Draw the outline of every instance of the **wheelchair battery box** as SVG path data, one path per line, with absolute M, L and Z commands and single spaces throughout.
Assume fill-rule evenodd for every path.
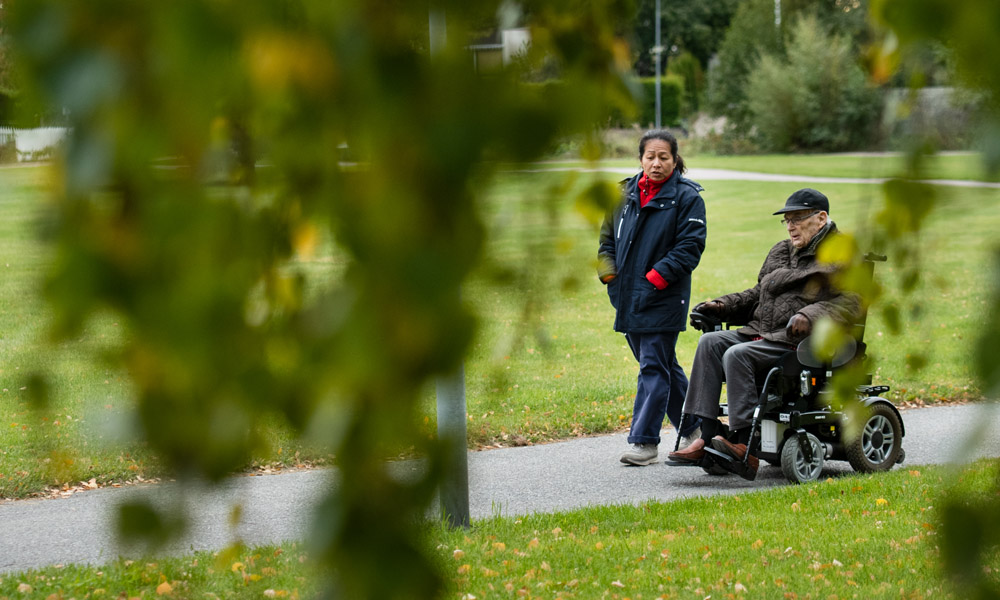
M 770 420 L 763 420 L 761 423 L 761 445 L 760 449 L 762 452 L 775 453 L 779 451 L 780 444 L 784 437 L 784 433 L 789 425 Z

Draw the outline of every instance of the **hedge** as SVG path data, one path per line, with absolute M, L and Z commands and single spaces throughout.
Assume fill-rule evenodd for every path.
M 628 127 L 636 123 L 644 128 L 650 127 L 655 124 L 655 102 L 656 96 L 655 77 L 638 78 L 630 83 L 636 92 L 637 117 L 633 119 L 627 119 L 618 111 L 613 111 L 608 124 L 612 127 Z M 675 75 L 661 76 L 661 125 L 666 127 L 679 125 L 684 84 L 683 78 Z

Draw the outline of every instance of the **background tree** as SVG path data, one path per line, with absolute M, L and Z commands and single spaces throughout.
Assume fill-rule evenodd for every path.
M 859 49 L 872 37 L 866 18 L 866 2 L 862 0 L 825 0 L 818 2 L 799 0 L 783 0 L 780 5 L 780 23 L 776 23 L 774 0 L 746 0 L 739 7 L 720 47 L 717 60 L 709 71 L 706 98 L 708 108 L 714 115 L 725 115 L 729 122 L 731 138 L 747 138 L 755 124 L 760 131 L 768 128 L 774 123 L 757 123 L 751 104 L 753 94 L 750 87 L 754 78 L 751 74 L 764 56 L 771 56 L 767 73 L 774 74 L 774 65 L 784 64 L 791 68 L 791 61 L 805 63 L 785 49 L 795 32 L 795 24 L 804 18 L 812 19 L 818 32 L 831 40 L 847 40 L 839 47 L 848 51 L 839 55 L 836 62 L 845 64 L 860 61 Z M 857 76 L 846 76 L 839 81 L 852 87 L 842 95 L 830 85 L 824 90 L 813 87 L 813 91 L 827 94 L 827 98 L 814 98 L 809 102 L 829 105 L 837 100 L 862 100 L 864 110 L 871 107 L 866 98 L 858 96 Z M 771 139 L 764 140 L 767 145 L 789 147 L 785 142 L 775 145 L 776 140 L 788 138 L 788 131 L 776 131 Z M 820 56 L 826 67 L 832 68 L 830 60 Z M 808 142 L 804 147 L 817 148 L 816 142 Z M 835 144 L 823 147 L 833 149 L 840 146 Z M 787 82 L 781 87 L 786 88 L 791 84 Z M 764 103 L 757 101 L 758 109 Z
M 529 64 L 547 57 L 560 65 L 560 86 L 520 86 L 518 73 L 479 79 L 465 48 L 468 21 L 479 27 L 484 4 L 442 0 L 436 8 L 447 12 L 448 47 L 431 61 L 427 54 L 428 16 L 426 4 L 383 0 L 246 0 L 242 1 L 186 0 L 142 4 L 108 1 L 34 0 L 12 6 L 11 29 L 26 74 L 27 110 L 65 106 L 72 124 L 49 230 L 56 256 L 46 282 L 57 336 L 71 336 L 98 314 L 113 313 L 128 335 L 105 359 L 125 366 L 133 381 L 142 436 L 184 480 L 203 477 L 216 480 L 245 465 L 252 449 L 262 444 L 261 422 L 280 419 L 301 431 L 320 413 L 330 416 L 322 426 L 338 458 L 340 483 L 327 499 L 312 533 L 316 552 L 331 568 L 337 598 L 434 597 L 440 583 L 415 531 L 445 466 L 438 444 L 417 434 L 414 406 L 427 379 L 455 370 L 473 335 L 474 319 L 457 290 L 478 259 L 483 234 L 475 199 L 495 160 L 528 160 L 539 156 L 559 134 L 585 133 L 628 96 L 623 80 L 631 53 L 615 32 L 634 8 L 624 1 L 539 0 L 525 3 L 535 39 Z M 309 256 L 320 243 L 335 244 L 348 259 L 340 279 L 311 283 L 297 257 Z M 389 473 L 384 459 L 410 447 L 428 456 L 427 472 L 402 482 Z M 147 533 L 172 520 L 141 504 L 123 510 L 123 528 Z M 346 142 L 356 162 L 341 164 L 341 146 Z M 35 381 L 39 402 L 45 402 L 44 385 Z
M 661 41 L 672 57 L 687 51 L 696 58 L 703 69 L 707 69 L 709 61 L 718 49 L 740 0 L 704 0 L 697 2 L 678 0 L 661 0 Z M 656 0 L 640 0 L 635 23 L 635 71 L 641 76 L 655 75 L 654 57 L 649 51 L 655 44 L 655 12 Z M 669 57 L 662 68 L 670 68 Z
M 661 66 L 663 73 L 682 78 L 683 88 L 676 113 L 664 108 L 664 122 L 669 125 L 675 125 L 673 116 L 685 118 L 695 114 L 701 107 L 705 86 L 705 72 L 710 59 L 714 56 L 734 13 L 739 0 L 708 0 L 701 2 L 685 2 L 681 0 L 659 0 L 661 8 L 661 42 L 665 49 Z M 650 50 L 655 46 L 655 16 L 657 0 L 640 0 L 637 13 L 633 23 L 632 37 L 635 41 L 633 49 L 635 75 L 650 78 L 655 75 L 655 58 Z M 672 95 L 675 91 L 669 88 L 664 94 L 665 104 L 676 101 Z M 650 119 L 640 118 L 641 123 L 650 123 Z M 646 93 L 645 105 L 652 102 Z
M 780 29 L 775 25 L 773 0 L 745 0 L 737 9 L 731 24 L 719 47 L 718 60 L 709 71 L 706 98 L 708 108 L 713 114 L 726 116 L 731 126 L 742 135 L 749 131 L 751 117 L 746 90 L 749 74 L 763 54 L 783 55 L 783 40 Z
M 747 87 L 748 108 L 765 149 L 782 152 L 809 150 L 843 151 L 867 146 L 872 142 L 881 116 L 881 95 L 868 81 L 858 62 L 852 43 L 846 35 L 827 34 L 815 16 L 799 17 L 791 27 L 786 56 L 783 60 L 775 55 L 764 55 L 749 75 Z
M 14 88 L 12 68 L 12 64 L 6 31 L 6 24 L 7 20 L 6 13 L 6 3 L 0 1 L 0 124 L 4 124 L 8 122 L 10 118 L 11 105 Z

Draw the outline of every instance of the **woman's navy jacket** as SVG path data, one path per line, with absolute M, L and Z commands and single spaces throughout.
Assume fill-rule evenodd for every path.
M 685 330 L 691 286 L 691 274 L 699 262 L 706 243 L 707 230 L 705 204 L 699 193 L 703 188 L 697 183 L 682 177 L 676 169 L 656 196 L 641 210 L 638 183 L 641 173 L 622 182 L 623 196 L 622 201 L 603 224 L 600 237 L 599 260 L 599 275 L 603 281 L 610 274 L 616 275 L 608 284 L 608 293 L 616 312 L 614 330 L 626 333 L 647 333 L 681 331 Z M 669 285 L 660 291 L 645 277 L 654 268 Z

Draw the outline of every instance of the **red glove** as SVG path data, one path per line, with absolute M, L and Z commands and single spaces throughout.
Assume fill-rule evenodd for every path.
M 655 269 L 652 269 L 646 274 L 646 278 L 656 289 L 661 290 L 665 289 L 669 284 Z

